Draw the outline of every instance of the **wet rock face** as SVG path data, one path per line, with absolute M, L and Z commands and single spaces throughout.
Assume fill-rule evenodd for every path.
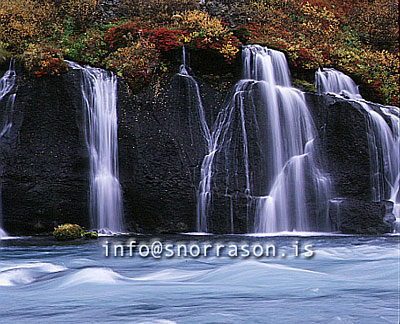
M 387 233 L 391 231 L 394 222 L 394 218 L 392 213 L 393 203 L 388 201 L 380 202 L 371 202 L 349 198 L 350 199 L 344 199 L 336 204 L 331 204 L 330 209 L 330 216 L 336 227 L 339 231 L 345 234 L 365 234 L 374 235 Z
M 338 99 L 327 95 L 308 94 L 307 97 L 308 104 L 313 114 L 314 120 L 319 131 L 319 143 L 324 159 L 325 169 L 333 179 L 336 197 L 352 197 L 368 201 L 372 199 L 370 179 L 370 164 L 367 131 L 368 119 L 366 113 L 360 109 L 357 105 L 342 99 Z
M 179 232 L 196 230 L 196 191 L 200 178 L 200 168 L 206 149 L 205 142 L 201 129 L 198 110 L 195 106 L 196 99 L 193 92 L 189 91 L 188 85 L 183 77 L 174 76 L 168 80 L 161 80 L 162 84 L 154 84 L 138 96 L 131 96 L 124 85 L 120 84 L 118 97 L 119 115 L 119 149 L 120 179 L 124 194 L 124 208 L 127 221 L 132 230 L 150 232 Z M 216 92 L 204 83 L 199 82 L 204 104 L 208 109 L 207 114 L 209 123 L 217 111 L 218 101 L 222 100 L 222 95 Z
M 319 146 L 323 153 L 323 163 L 327 172 L 330 176 L 334 186 L 333 200 L 330 204 L 330 217 L 338 230 L 344 233 L 353 234 L 379 234 L 391 232 L 394 222 L 393 205 L 390 201 L 372 202 L 371 179 L 371 169 L 367 134 L 368 124 L 368 114 L 355 103 L 327 95 L 307 94 L 308 105 L 312 111 L 316 125 L 319 130 Z
M 14 108 L 13 124 L 8 141 L 9 149 L 3 152 L 2 198 L 3 204 L 4 226 L 11 233 L 32 233 L 52 230 L 53 226 L 59 223 L 70 222 L 88 226 L 87 199 L 88 185 L 86 153 L 85 147 L 81 137 L 81 100 L 78 76 L 72 72 L 61 78 L 48 78 L 35 80 L 19 85 Z
M 89 228 L 89 159 L 84 137 L 84 124 L 79 71 L 73 71 L 60 78 L 47 78 L 20 83 L 14 109 L 14 124 L 8 140 L 0 142 L 2 169 L 4 227 L 11 233 L 31 233 L 51 231 L 55 225 L 65 223 L 77 223 Z M 129 230 L 143 232 L 173 232 L 196 231 L 196 201 L 195 194 L 199 179 L 199 170 L 205 150 L 204 139 L 201 133 L 198 111 L 188 103 L 195 101 L 188 94 L 187 84 L 179 77 L 171 76 L 160 85 L 154 83 L 139 95 L 132 95 L 124 83 L 119 81 L 118 98 L 119 140 L 119 162 L 120 180 L 123 192 L 125 218 Z M 224 94 L 219 94 L 203 83 L 199 82 L 210 123 L 221 104 Z
M 10 234 L 24 234 L 51 231 L 55 225 L 63 223 L 77 223 L 89 228 L 89 158 L 83 134 L 83 114 L 79 71 L 72 71 L 62 77 L 38 79 L 19 84 L 14 110 L 13 125 L 8 138 L 0 140 L 0 154 L 4 227 Z M 118 84 L 119 173 L 123 194 L 125 220 L 129 231 L 166 233 L 196 231 L 196 192 L 200 179 L 200 170 L 206 149 L 194 96 L 183 78 L 171 75 L 154 83 L 138 95 L 132 95 L 121 79 Z M 338 229 L 346 233 L 362 233 L 373 234 L 387 232 L 391 224 L 390 206 L 371 202 L 369 157 L 365 114 L 344 100 L 308 93 L 307 100 L 318 131 L 318 143 L 324 157 L 320 163 L 331 177 L 335 191 L 334 196 L 346 199 L 339 214 L 335 204 L 330 206 L 331 217 Z M 237 116 L 231 127 L 232 136 L 229 151 L 217 154 L 215 166 L 213 205 L 209 218 L 210 231 L 217 233 L 244 233 L 253 230 L 254 203 L 245 196 L 245 181 L 243 161 L 243 148 Z M 251 157 L 250 170 L 255 194 L 264 195 L 263 165 L 268 162 L 257 139 L 260 124 L 251 119 L 245 119 Z M 200 80 L 198 80 L 208 126 L 211 128 L 227 94 L 216 91 Z M 310 213 L 317 215 L 311 202 Z

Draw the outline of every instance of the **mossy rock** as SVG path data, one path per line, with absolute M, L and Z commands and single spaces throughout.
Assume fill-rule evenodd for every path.
M 0 47 L 0 67 L 3 68 L 8 68 L 9 62 L 12 57 L 12 54 L 9 52 L 5 50 Z
M 53 235 L 55 239 L 61 241 L 74 240 L 83 238 L 92 239 L 97 239 L 98 235 L 97 231 L 90 231 L 92 232 L 87 231 L 82 227 L 76 224 L 71 224 L 67 223 L 54 228 L 54 230 Z
M 84 234 L 84 237 L 87 239 L 98 239 L 98 233 L 97 231 L 93 231 L 87 232 L 87 230 Z
M 305 92 L 316 92 L 317 90 L 314 84 L 313 84 L 309 82 L 304 80 L 294 79 L 292 82 L 294 86 Z

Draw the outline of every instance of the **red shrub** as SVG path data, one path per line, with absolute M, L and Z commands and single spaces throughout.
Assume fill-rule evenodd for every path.
M 106 33 L 104 37 L 105 43 L 109 46 L 111 50 L 115 50 L 119 48 L 128 46 L 131 42 L 136 40 L 139 36 L 139 33 L 143 33 L 144 31 L 140 29 L 136 22 L 128 22 L 130 23 L 125 23 L 118 26 L 111 27 Z
M 153 30 L 149 32 L 149 39 L 152 43 L 156 45 L 156 47 L 160 52 L 164 53 L 177 48 L 182 47 L 183 43 L 183 37 L 186 32 L 178 29 L 170 29 L 162 27 L 161 28 Z

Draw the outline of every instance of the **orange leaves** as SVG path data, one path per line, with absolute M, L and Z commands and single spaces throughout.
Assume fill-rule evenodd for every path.
M 22 0 L 18 1 L 12 0 L 0 0 L 0 41 L 7 42 L 11 50 L 12 49 L 21 52 L 23 48 L 27 46 L 29 42 L 38 41 L 49 36 L 53 33 L 52 25 L 55 21 L 56 14 L 54 8 L 47 2 L 39 2 L 32 0 Z
M 71 17 L 75 23 L 76 27 L 82 31 L 88 25 L 95 15 L 97 11 L 100 0 L 67 0 L 61 2 L 61 6 L 58 9 L 60 14 L 65 17 Z
M 25 66 L 27 70 L 34 74 L 36 77 L 49 76 L 58 76 L 68 71 L 68 67 L 61 54 L 55 49 L 46 46 L 42 47 L 39 45 L 30 45 L 27 50 L 24 54 Z
M 110 54 L 106 60 L 106 64 L 107 68 L 111 69 L 121 76 L 123 75 L 133 91 L 137 91 L 150 82 L 151 77 L 158 65 L 159 53 L 155 48 L 155 45 L 144 39 L 132 43 L 131 46 L 120 48 L 116 51 Z
M 289 62 L 292 66 L 302 69 L 316 69 L 319 65 L 335 67 L 357 78 L 372 92 L 376 100 L 392 104 L 398 100 L 399 86 L 398 26 L 397 18 L 399 12 L 398 1 L 386 0 L 362 0 L 358 1 L 338 0 L 292 0 L 260 2 L 256 5 L 260 13 L 252 11 L 255 0 L 251 0 L 249 5 L 243 9 L 252 12 L 251 21 L 248 26 L 250 34 L 249 42 L 263 44 L 282 51 L 286 54 Z
M 9 43 L 9 49 L 17 52 L 21 52 L 31 43 L 38 43 L 46 39 L 56 39 L 59 32 L 63 30 L 63 24 L 65 19 L 72 17 L 76 27 L 82 27 L 92 19 L 98 5 L 99 0 L 71 0 L 61 1 L 59 5 L 53 1 L 47 0 L 43 1 L 31 0 L 0 0 L 0 41 Z

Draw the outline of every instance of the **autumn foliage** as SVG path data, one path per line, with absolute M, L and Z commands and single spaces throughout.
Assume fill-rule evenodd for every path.
M 229 10 L 216 11 L 200 5 L 198 0 L 121 0 L 115 11 L 115 17 L 106 21 L 98 19 L 102 2 L 98 0 L 0 0 L 0 50 L 22 57 L 29 72 L 39 77 L 57 75 L 66 71 L 63 57 L 80 62 L 110 69 L 124 77 L 137 92 L 156 75 L 167 71 L 181 60 L 180 51 L 184 45 L 190 53 L 192 68 L 196 64 L 204 70 L 208 68 L 221 74 L 232 71 L 232 64 L 239 62 L 241 43 L 258 43 L 284 52 L 295 75 L 301 76 L 312 75 L 318 67 L 334 67 L 348 74 L 356 80 L 370 99 L 386 103 L 398 105 L 399 83 L 399 48 L 398 1 L 390 0 L 251 0 L 241 1 L 227 0 L 216 2 Z
M 398 13 L 398 2 L 390 0 L 363 0 L 357 1 L 335 0 L 297 0 L 275 1 L 258 1 L 252 0 L 244 10 L 251 12 L 251 18 L 247 26 L 250 33 L 248 41 L 252 43 L 259 43 L 285 52 L 293 68 L 303 70 L 314 70 L 320 66 L 334 67 L 352 76 L 360 84 L 369 98 L 377 101 L 398 105 L 399 82 Z
M 64 73 L 68 71 L 68 67 L 66 63 L 63 58 L 62 54 L 57 50 L 46 46 L 42 47 L 39 45 L 35 45 L 31 44 L 25 52 L 24 55 L 24 60 L 27 70 L 37 77 L 50 76 L 59 76 Z
M 0 0 L 0 41 L 4 46 L 17 52 L 22 52 L 30 43 L 39 42 L 46 38 L 51 37 L 54 31 L 53 27 L 52 27 L 56 20 L 56 13 L 55 9 L 50 2 L 46 1 L 38 3 L 36 0 Z

